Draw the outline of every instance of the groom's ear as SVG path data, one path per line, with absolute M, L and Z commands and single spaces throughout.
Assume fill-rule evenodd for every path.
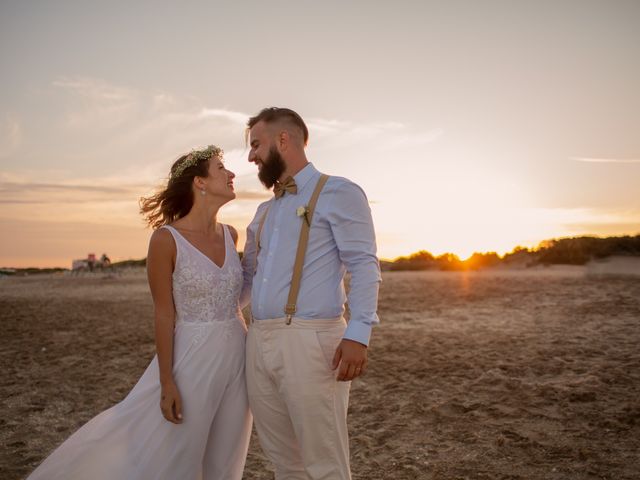
M 290 142 L 290 136 L 288 131 L 284 130 L 283 130 L 278 134 L 277 143 L 280 151 L 285 151 L 288 149 Z

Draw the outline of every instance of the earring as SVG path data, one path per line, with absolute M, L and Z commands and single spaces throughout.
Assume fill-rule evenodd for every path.
M 206 195 L 206 194 L 205 190 L 202 190 L 200 191 L 202 196 Z

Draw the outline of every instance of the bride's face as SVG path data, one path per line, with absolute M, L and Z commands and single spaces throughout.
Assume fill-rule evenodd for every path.
M 234 189 L 233 181 L 235 174 L 226 168 L 221 158 L 217 157 L 213 157 L 209 161 L 208 177 L 201 179 L 204 185 L 203 186 L 207 194 L 224 198 L 228 201 L 235 198 L 236 196 Z M 200 194 L 198 191 L 196 194 Z

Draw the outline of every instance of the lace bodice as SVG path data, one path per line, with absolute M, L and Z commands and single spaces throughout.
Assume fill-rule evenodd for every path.
M 239 297 L 242 286 L 242 268 L 234 243 L 227 226 L 223 224 L 225 247 L 225 259 L 221 268 L 195 247 L 173 227 L 167 225 L 163 227 L 170 231 L 175 241 L 177 250 L 175 267 L 173 274 L 173 294 L 176 313 L 176 325 L 183 323 L 208 323 L 235 320 L 241 315 L 239 304 Z

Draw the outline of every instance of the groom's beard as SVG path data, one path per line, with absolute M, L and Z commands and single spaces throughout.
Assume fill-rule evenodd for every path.
M 268 157 L 262 162 L 262 167 L 259 171 L 258 176 L 259 180 L 269 189 L 271 189 L 283 174 L 286 169 L 284 161 L 276 148 L 272 146 L 269 151 Z

